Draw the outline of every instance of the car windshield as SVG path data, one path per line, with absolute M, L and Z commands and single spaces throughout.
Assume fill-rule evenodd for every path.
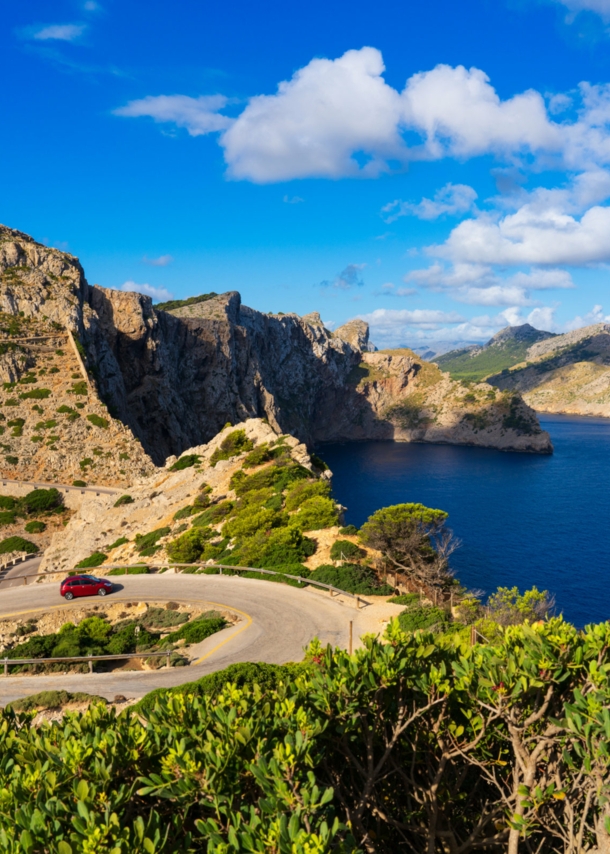
M 86 575 L 88 576 L 83 576 L 83 579 L 90 581 L 95 582 L 99 581 L 100 579 L 94 576 Z

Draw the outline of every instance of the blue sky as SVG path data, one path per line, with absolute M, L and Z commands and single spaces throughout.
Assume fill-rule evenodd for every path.
M 435 0 L 400 2 L 219 3 L 97 0 L 31 1 L 4 9 L 0 49 L 2 115 L 0 221 L 79 256 L 91 283 L 146 292 L 156 299 L 238 289 L 245 303 L 264 311 L 319 312 L 331 328 L 357 315 L 368 319 L 376 345 L 443 346 L 485 340 L 504 325 L 525 322 L 558 332 L 610 318 L 610 0 Z

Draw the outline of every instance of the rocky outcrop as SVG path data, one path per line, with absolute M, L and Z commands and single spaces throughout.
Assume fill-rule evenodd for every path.
M 424 361 L 407 349 L 363 353 L 361 363 L 351 372 L 347 385 L 336 399 L 320 440 L 352 440 L 377 439 L 473 445 L 521 452 L 550 453 L 552 448 L 548 434 L 541 430 L 535 414 L 517 394 L 496 392 L 484 383 L 465 385 L 453 380 L 434 365 Z
M 242 305 L 239 293 L 233 292 L 174 307 L 169 311 L 156 310 L 147 296 L 89 286 L 75 257 L 39 245 L 26 236 L 0 226 L 0 327 L 4 329 L 5 369 L 7 378 L 30 370 L 31 347 L 20 350 L 19 337 L 72 331 L 79 341 L 90 377 L 88 404 L 111 417 L 112 428 L 122 429 L 133 450 L 122 449 L 120 453 L 138 462 L 117 468 L 116 477 L 140 476 L 147 460 L 161 466 L 167 457 L 211 440 L 225 425 L 259 417 L 266 418 L 274 429 L 297 437 L 310 446 L 316 442 L 376 438 L 486 445 L 508 449 L 549 452 L 551 443 L 518 397 L 485 401 L 485 418 L 473 402 L 460 400 L 469 390 L 438 374 L 427 386 L 421 378 L 428 374 L 412 351 L 372 354 L 367 325 L 357 319 L 330 333 L 318 315 L 264 314 Z M 88 433 L 69 435 L 74 463 L 92 457 L 87 451 Z M 35 476 L 42 478 L 48 465 L 46 453 L 37 455 L 40 465 Z M 34 372 L 38 383 L 41 368 Z
M 500 389 L 518 391 L 530 406 L 541 412 L 574 414 L 594 416 L 610 417 L 610 324 L 600 323 L 535 343 L 530 347 L 520 363 L 509 369 L 489 377 L 487 382 Z
M 168 532 L 157 542 L 161 548 L 187 526 L 183 519 L 175 519 L 175 514 L 194 501 L 205 485 L 210 488 L 209 499 L 213 504 L 233 495 L 230 485 L 231 476 L 243 465 L 245 453 L 212 465 L 211 457 L 232 429 L 226 427 L 211 442 L 189 449 L 189 456 L 196 457 L 196 462 L 182 469 L 173 470 L 174 457 L 169 458 L 166 465 L 129 487 L 129 501 L 117 503 L 118 495 L 101 495 L 88 498 L 73 515 L 65 529 L 54 535 L 41 563 L 40 572 L 61 572 L 72 569 L 78 562 L 96 552 L 108 554 L 108 563 L 124 563 L 128 565 L 142 560 L 135 543 L 135 535 L 145 535 L 161 528 Z M 271 426 L 260 419 L 247 419 L 240 427 L 255 447 L 276 441 L 279 435 Z M 311 470 L 312 466 L 306 447 L 293 437 L 287 436 L 283 440 L 293 460 Z M 165 559 L 162 549 L 152 562 Z

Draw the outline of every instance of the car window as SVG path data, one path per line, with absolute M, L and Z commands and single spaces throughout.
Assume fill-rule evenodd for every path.
M 83 583 L 79 580 L 74 580 L 70 582 L 68 586 L 71 587 L 79 586 Z

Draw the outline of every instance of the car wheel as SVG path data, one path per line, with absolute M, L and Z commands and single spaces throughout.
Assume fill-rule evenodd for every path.
M 64 596 L 65 599 L 69 601 L 73 599 L 74 598 L 74 594 L 73 593 L 68 591 Z
M 106 591 L 105 588 L 100 588 L 98 591 L 98 595 L 100 596 L 104 596 L 106 595 Z

